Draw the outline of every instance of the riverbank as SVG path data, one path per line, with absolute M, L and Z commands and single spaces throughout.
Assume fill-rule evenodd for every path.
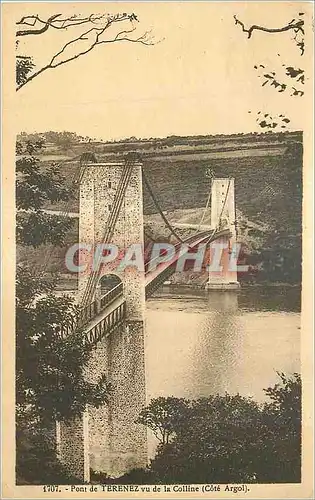
M 244 283 L 240 282 L 240 289 L 263 288 L 301 288 L 301 284 L 299 283 L 294 284 L 290 283 L 280 282 L 266 282 L 248 283 Z M 167 287 L 170 289 L 174 289 L 179 288 L 186 289 L 199 290 L 204 288 L 204 285 L 192 284 L 184 283 L 180 284 L 172 283 L 164 283 L 163 287 Z
M 147 309 L 155 309 L 156 305 L 162 303 L 166 303 L 170 300 L 182 307 L 183 297 L 190 298 L 189 310 L 197 312 L 201 302 L 206 304 L 206 309 L 220 308 L 222 304 L 235 304 L 240 310 L 253 311 L 261 310 L 264 311 L 288 311 L 300 313 L 301 309 L 301 285 L 292 285 L 278 284 L 275 287 L 272 282 L 270 286 L 264 285 L 241 286 L 238 290 L 214 291 L 205 290 L 205 288 L 188 286 L 171 286 L 163 285 L 147 302 Z
M 252 289 L 301 289 L 301 283 L 272 282 L 264 281 L 266 282 L 256 282 L 252 283 L 244 282 L 240 282 L 240 288 L 236 291 Z M 197 291 L 201 291 L 205 290 L 205 282 L 201 283 L 179 283 L 165 282 L 159 290 L 175 291 L 178 290 Z M 56 286 L 56 290 L 70 293 L 78 290 L 78 281 L 77 276 L 69 278 L 71 277 L 64 278 L 57 280 Z M 157 291 L 154 295 L 158 295 L 161 292 Z

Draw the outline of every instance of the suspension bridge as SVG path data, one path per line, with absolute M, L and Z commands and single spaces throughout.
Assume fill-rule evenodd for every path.
M 201 222 L 193 227 L 194 234 L 183 239 L 178 228 L 171 224 L 163 211 L 156 194 L 145 172 L 145 167 L 138 156 L 129 154 L 122 162 L 98 163 L 93 156 L 85 155 L 79 163 L 72 180 L 72 186 L 80 191 L 79 241 L 90 245 L 114 243 L 124 250 L 136 243 L 144 245 L 144 229 L 142 196 L 143 185 L 147 189 L 162 220 L 176 241 L 172 258 L 151 267 L 152 259 L 145 263 L 145 271 L 134 266 L 107 272 L 116 279 L 114 286 L 102 293 L 101 284 L 105 272 L 101 270 L 101 255 L 90 273 L 79 273 L 78 301 L 81 306 L 78 315 L 62 326 L 60 332 L 63 337 L 83 331 L 85 342 L 93 345 L 92 357 L 86 371 L 86 377 L 92 381 L 105 374 L 112 388 L 106 405 L 100 408 L 88 408 L 82 417 L 57 423 L 57 446 L 60 459 L 72 474 L 84 481 L 89 481 L 91 467 L 94 471 L 105 472 L 109 475 L 118 476 L 133 468 L 146 466 L 147 460 L 146 429 L 136 422 L 139 412 L 146 403 L 144 350 L 145 334 L 145 302 L 175 271 L 177 261 L 202 244 L 210 246 L 214 241 L 227 242 L 230 246 L 236 239 L 235 222 L 234 179 L 213 179 Z M 219 290 L 238 287 L 236 272 L 228 270 L 227 262 L 223 262 L 221 271 L 209 276 L 207 287 Z M 211 201 L 211 227 L 202 225 Z M 68 205 L 62 215 L 67 216 L 70 210 Z

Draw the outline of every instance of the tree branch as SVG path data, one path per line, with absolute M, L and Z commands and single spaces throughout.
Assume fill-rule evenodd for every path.
M 47 31 L 52 24 L 52 23 L 56 18 L 61 16 L 61 14 L 56 14 L 52 16 L 45 22 L 41 21 L 38 16 L 27 16 L 27 18 L 22 18 L 21 21 L 17 22 L 17 24 L 25 24 L 31 26 L 35 26 L 36 22 L 38 21 L 41 23 L 45 23 L 43 24 L 45 25 L 40 28 L 32 30 L 23 30 L 17 31 L 16 36 L 38 35 L 43 33 Z M 28 24 L 25 20 L 28 18 L 32 18 L 34 19 L 34 23 L 32 24 Z
M 59 29 L 66 29 L 70 26 L 81 24 L 89 24 L 91 27 L 76 37 L 66 42 L 58 52 L 54 54 L 49 63 L 44 66 L 30 75 L 16 87 L 18 91 L 24 86 L 42 73 L 49 69 L 53 69 L 76 59 L 92 51 L 97 45 L 106 44 L 123 41 L 138 43 L 145 45 L 153 45 L 154 43 L 148 31 L 136 38 L 131 38 L 127 36 L 135 31 L 134 21 L 138 21 L 137 17 L 133 14 L 128 14 L 127 13 L 112 15 L 91 15 L 86 18 L 75 18 L 59 19 L 60 13 L 48 19 L 44 26 L 36 31 L 37 34 L 45 32 L 50 26 Z M 129 22 L 133 25 L 130 29 L 126 29 L 119 32 L 112 38 L 104 40 L 100 37 L 114 24 L 125 21 Z M 88 41 L 94 33 L 95 38 L 90 41 L 90 45 L 86 48 L 81 50 L 79 48 L 76 54 L 69 56 L 65 55 L 67 49 L 83 41 Z M 21 19 L 17 24 L 23 24 L 33 22 L 34 27 L 37 21 L 44 23 L 38 16 L 29 16 Z M 60 26 L 52 25 L 52 22 L 57 22 L 62 24 Z M 34 34 L 35 30 L 30 30 L 30 34 Z M 97 22 L 101 20 L 101 25 Z
M 236 25 L 240 25 L 242 29 L 243 32 L 248 34 L 248 40 L 252 35 L 255 30 L 270 33 L 278 33 L 287 31 L 292 30 L 296 30 L 300 31 L 304 34 L 303 26 L 305 21 L 301 20 L 296 21 L 294 20 L 292 21 L 283 27 L 279 28 L 269 28 L 258 25 L 252 25 L 249 29 L 245 28 L 245 24 L 241 21 L 234 14 L 235 23 Z
M 137 16 L 134 14 L 128 14 L 125 13 L 112 16 L 108 14 L 92 14 L 87 17 L 81 17 L 74 15 L 63 19 L 59 19 L 62 14 L 57 14 L 52 16 L 46 20 L 42 20 L 38 15 L 23 16 L 16 24 L 34 27 L 38 23 L 43 25 L 42 27 L 34 30 L 19 30 L 16 34 L 17 37 L 21 36 L 42 34 L 50 28 L 65 30 L 70 27 L 89 23 L 96 24 L 105 20 L 115 22 L 122 20 L 137 21 Z

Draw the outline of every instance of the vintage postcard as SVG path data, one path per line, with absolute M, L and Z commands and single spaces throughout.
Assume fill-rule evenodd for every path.
M 202 1 L 160 2 L 2 2 L 2 147 L 2 498 L 282 498 L 313 498 L 313 159 L 313 2 Z

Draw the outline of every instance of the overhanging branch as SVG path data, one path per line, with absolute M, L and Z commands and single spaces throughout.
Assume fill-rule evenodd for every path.
M 19 25 L 35 27 L 37 29 L 23 30 L 17 31 L 17 37 L 28 35 L 38 35 L 46 32 L 49 28 L 62 29 L 66 29 L 73 26 L 86 25 L 85 30 L 65 43 L 52 57 L 48 63 L 36 71 L 30 74 L 17 86 L 17 91 L 38 76 L 49 69 L 54 69 L 62 65 L 77 59 L 90 52 L 98 45 L 125 41 L 147 45 L 155 45 L 150 32 L 148 31 L 137 37 L 129 36 L 136 31 L 136 27 L 134 23 L 138 22 L 137 15 L 124 13 L 112 15 L 106 14 L 97 15 L 93 14 L 84 18 L 78 16 L 74 16 L 64 19 L 60 18 L 61 14 L 56 14 L 44 21 L 37 16 L 24 16 L 17 24 Z M 123 22 L 131 23 L 130 29 L 124 29 L 113 35 L 112 38 L 104 37 L 108 30 L 115 24 Z M 71 55 L 65 54 L 69 48 L 77 49 L 75 53 Z M 81 42 L 89 42 L 87 47 L 83 48 Z M 43 26 L 37 28 L 40 24 Z
M 268 28 L 263 26 L 257 25 L 253 25 L 248 28 L 246 28 L 244 23 L 237 18 L 235 14 L 234 16 L 235 22 L 236 25 L 240 25 L 242 29 L 242 31 L 248 35 L 248 40 L 252 35 L 255 30 L 257 31 L 261 31 L 269 33 L 276 33 L 285 32 L 291 30 L 297 30 L 304 34 L 303 25 L 304 27 L 304 21 L 302 20 L 295 21 L 295 20 L 292 21 L 286 25 L 280 28 Z
M 23 36 L 34 35 L 39 35 L 47 31 L 52 24 L 55 19 L 61 16 L 61 14 L 55 14 L 49 18 L 45 21 L 39 20 L 41 19 L 37 16 L 27 16 L 27 18 L 23 18 L 16 24 L 20 25 L 24 24 L 30 26 L 35 26 L 38 20 L 40 24 L 44 24 L 43 25 L 42 27 L 37 29 L 19 30 L 15 33 L 17 37 Z M 29 20 L 33 19 L 33 23 L 28 21 L 29 18 Z

